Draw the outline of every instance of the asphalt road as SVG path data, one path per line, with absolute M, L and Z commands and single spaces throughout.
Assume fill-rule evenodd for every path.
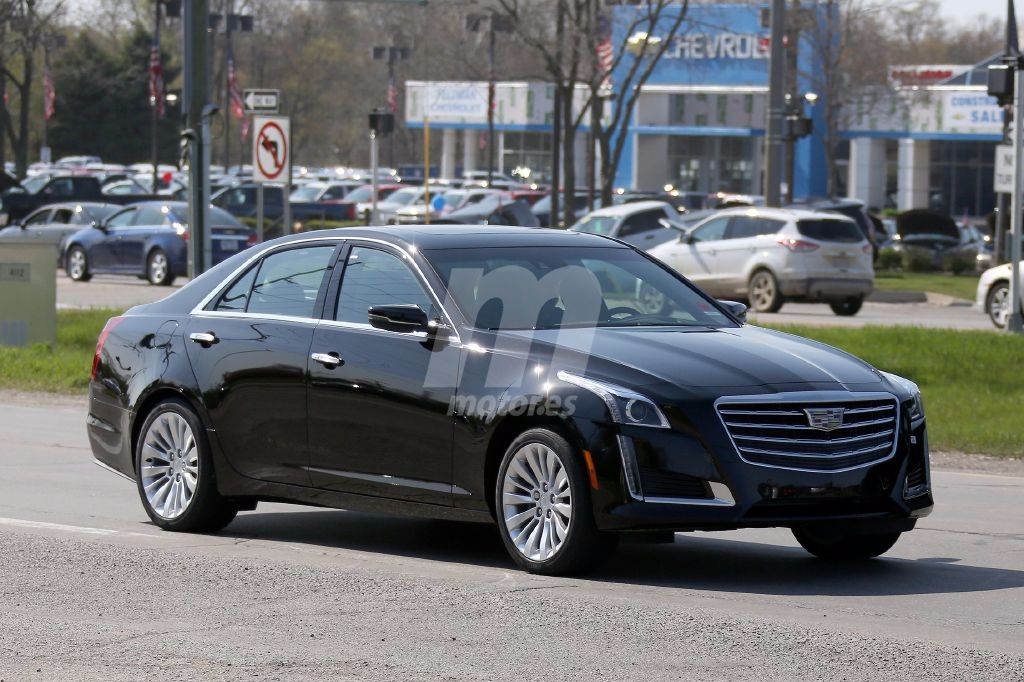
M 947 306 L 924 303 L 879 303 L 867 302 L 856 317 L 837 317 L 826 304 L 809 304 L 787 303 L 778 314 L 750 314 L 751 322 L 765 324 L 795 324 L 821 326 L 909 325 L 939 328 L 994 330 L 987 316 L 969 306 Z M 125 308 L 158 300 L 188 281 L 180 277 L 173 288 L 152 286 L 142 279 L 101 275 L 86 283 L 73 282 L 62 273 L 58 273 L 57 286 L 58 307 L 69 308 L 108 307 L 113 308 Z
M 392 518 L 264 503 L 216 536 L 179 535 L 161 532 L 148 522 L 131 483 L 93 466 L 84 433 L 82 404 L 33 405 L 8 398 L 0 422 L 0 679 L 242 679 L 631 679 L 830 680 L 909 679 L 1024 680 L 1024 478 L 936 471 L 937 510 L 882 560 L 856 566 L 831 565 L 809 558 L 783 529 L 678 536 L 673 545 L 624 546 L 611 564 L 585 579 L 534 577 L 514 569 L 490 526 Z

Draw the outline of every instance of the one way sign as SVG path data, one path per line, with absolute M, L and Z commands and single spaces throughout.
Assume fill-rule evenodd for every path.
M 280 91 L 267 89 L 246 89 L 243 94 L 243 98 L 246 114 L 268 114 L 277 113 L 279 109 Z

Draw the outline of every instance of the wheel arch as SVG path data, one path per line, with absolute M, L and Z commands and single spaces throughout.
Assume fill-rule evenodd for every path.
M 133 470 L 136 466 L 136 448 L 141 429 L 147 418 L 158 405 L 170 399 L 177 399 L 187 404 L 197 416 L 205 428 L 209 428 L 209 421 L 200 403 L 192 396 L 180 388 L 164 385 L 152 388 L 140 397 L 130 422 L 130 435 L 129 448 Z

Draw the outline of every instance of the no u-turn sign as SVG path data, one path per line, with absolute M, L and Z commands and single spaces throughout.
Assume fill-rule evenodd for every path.
M 253 179 L 257 182 L 286 182 L 289 175 L 288 170 L 290 166 L 290 121 L 288 117 L 254 116 L 253 157 Z

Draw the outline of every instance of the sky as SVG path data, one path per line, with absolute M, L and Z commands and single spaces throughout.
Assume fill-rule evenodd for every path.
M 980 14 L 986 14 L 990 16 L 1005 17 L 1008 0 L 940 0 L 943 14 L 951 19 L 958 21 L 968 20 Z M 1016 11 L 1019 19 L 1024 9 L 1024 0 L 1015 0 Z

